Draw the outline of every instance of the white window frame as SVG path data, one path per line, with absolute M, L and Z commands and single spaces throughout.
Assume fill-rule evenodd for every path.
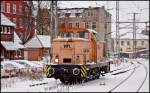
M 7 27 L 7 33 L 10 34 L 10 27 Z
M 23 14 L 22 11 L 22 6 L 19 6 L 19 14 L 22 15 Z
M 13 4 L 13 14 L 16 14 L 16 4 Z
M 1 53 L 1 58 L 4 58 L 4 50 L 2 50 Z
M 6 12 L 9 13 L 10 13 L 10 3 L 6 3 Z
M 18 54 L 17 52 L 18 57 L 21 57 L 21 50 L 18 50 Z
M 7 27 L 4 27 L 4 32 L 6 35 L 7 31 Z

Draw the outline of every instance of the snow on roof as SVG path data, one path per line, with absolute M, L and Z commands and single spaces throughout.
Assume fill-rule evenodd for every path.
M 20 38 L 19 37 L 15 31 L 14 34 L 14 44 L 15 44 L 17 48 L 25 48 L 23 44 L 21 44 L 22 42 Z
M 46 35 L 37 35 L 37 36 L 41 42 L 44 48 L 45 47 L 50 48 L 51 46 L 50 40 L 50 36 Z
M 148 39 L 150 38 L 146 35 L 140 33 L 136 33 L 136 39 Z M 133 33 L 128 33 L 120 37 L 120 39 L 133 39 Z M 114 37 L 113 37 L 114 39 L 116 38 Z
M 16 50 L 19 49 L 15 46 L 14 42 L 10 41 L 1 41 L 1 43 L 6 50 Z
M 91 29 L 86 29 L 90 32 L 92 32 L 97 34 L 97 32 L 95 30 Z
M 16 27 L 15 26 L 17 25 L 15 24 L 8 19 L 2 12 L 1 14 L 1 25 L 12 26 Z
M 50 40 L 50 36 L 46 35 L 35 35 L 32 39 L 28 41 L 25 45 L 26 48 L 42 48 L 42 47 L 46 48 L 50 48 L 51 47 Z

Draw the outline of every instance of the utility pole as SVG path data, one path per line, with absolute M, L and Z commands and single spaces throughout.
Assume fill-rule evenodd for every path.
M 135 59 L 136 57 L 136 44 L 137 46 L 136 37 L 136 14 L 140 14 L 138 13 L 130 13 L 128 14 L 133 14 L 133 19 L 130 20 L 133 20 L 133 54 L 132 58 Z
M 53 52 L 52 54 L 53 50 L 53 39 L 57 37 L 58 30 L 57 32 L 58 25 L 58 21 L 57 10 L 57 1 L 54 1 L 52 0 L 50 4 L 50 21 L 51 19 L 50 25 L 51 37 L 51 41 L 50 39 L 51 43 L 51 49 L 50 58 L 50 62 L 51 62 L 53 55 L 52 56 Z
M 118 54 L 117 58 L 121 59 L 120 58 L 120 41 L 119 28 L 119 1 L 116 1 L 116 54 Z M 118 42 L 118 43 L 117 44 L 117 42 Z

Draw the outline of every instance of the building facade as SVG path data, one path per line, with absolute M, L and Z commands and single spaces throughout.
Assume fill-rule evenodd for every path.
M 59 28 L 81 28 L 92 29 L 96 31 L 97 31 L 99 36 L 96 38 L 100 41 L 105 42 L 107 37 L 107 39 L 110 38 L 110 35 L 105 36 L 107 35 L 106 34 L 111 32 L 111 23 L 110 25 L 111 19 L 111 14 L 106 11 L 104 7 L 91 7 L 87 8 L 72 8 L 60 9 L 58 10 L 59 24 Z
M 24 43 L 32 37 L 34 33 L 34 18 L 32 16 L 32 6 L 31 2 L 27 1 L 19 0 L 20 1 L 16 0 L 12 1 L 8 0 L 2 0 L 1 3 L 1 12 L 10 20 L 16 24 L 15 32 L 17 33 L 23 42 Z
M 125 35 L 120 37 L 120 43 L 118 41 L 117 44 L 120 44 L 120 51 L 122 57 L 128 57 L 132 58 L 133 54 L 133 33 L 128 33 Z M 137 33 L 136 36 L 136 43 L 135 41 L 136 49 L 136 53 L 137 53 L 143 50 L 149 50 L 149 40 L 148 36 L 144 35 L 140 33 Z M 114 51 L 116 48 L 116 41 L 114 38 Z
M 50 56 L 51 45 L 50 42 L 50 36 L 46 35 L 35 35 L 33 38 L 28 41 L 25 45 L 26 49 L 24 53 L 26 53 L 24 55 L 26 60 L 35 61 L 39 61 L 43 60 L 44 57 Z
M 17 37 L 16 39 L 17 34 L 15 33 L 15 29 L 16 25 L 12 22 L 2 13 L 1 14 L 1 32 L 0 37 L 1 41 L 0 45 L 1 55 L 1 60 L 11 60 L 18 59 L 22 59 L 24 58 L 23 54 L 23 50 L 24 46 L 19 43 Z
M 81 28 L 92 29 L 96 31 L 98 36 L 97 35 L 97 40 L 101 42 L 105 42 L 105 50 L 107 54 L 107 57 L 109 53 L 112 52 L 111 46 L 112 47 L 110 43 L 111 43 L 111 14 L 105 10 L 105 9 L 104 5 L 103 7 L 97 7 L 81 8 L 73 8 L 59 9 L 58 12 L 59 22 L 58 20 L 59 25 L 58 28 Z

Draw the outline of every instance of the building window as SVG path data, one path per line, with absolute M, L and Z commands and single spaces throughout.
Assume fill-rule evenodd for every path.
M 3 3 L 1 3 L 1 12 L 3 12 Z
M 21 18 L 19 21 L 19 25 L 21 29 L 23 27 L 23 23 Z
M 88 16 L 90 16 L 90 12 L 88 10 Z
M 17 5 L 13 4 L 13 14 L 16 14 L 16 6 Z
M 75 13 L 76 17 L 80 17 L 80 13 Z
M 21 57 L 21 50 L 18 50 L 17 53 L 18 57 Z
M 85 22 L 85 28 L 89 28 L 89 23 L 87 22 Z
M 96 22 L 93 22 L 92 25 L 92 29 L 96 30 Z
M 127 41 L 127 45 L 130 45 L 130 41 Z
M 4 27 L 4 33 L 7 33 L 7 27 Z
M 1 50 L 1 58 L 4 58 L 4 50 Z
M 141 41 L 141 45 L 144 45 L 144 41 Z
M 65 13 L 65 17 L 69 17 L 71 14 L 72 13 Z
M 10 33 L 10 27 L 7 27 L 7 33 L 11 34 Z
M 6 10 L 7 8 L 6 12 L 9 13 L 10 13 L 10 3 L 7 3 Z
M 79 23 L 76 23 L 76 27 L 79 28 Z
M 124 45 L 124 41 L 121 41 L 121 45 Z
M 72 23 L 69 23 L 69 28 L 72 28 Z
M 22 6 L 19 6 L 19 13 L 21 16 L 23 12 L 22 11 Z

